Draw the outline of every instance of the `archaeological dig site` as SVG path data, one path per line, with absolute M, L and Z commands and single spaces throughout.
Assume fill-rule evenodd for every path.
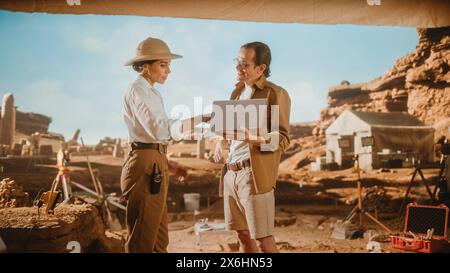
M 448 228 L 450 197 L 450 2 L 442 0 L 253 1 L 137 0 L 126 1 L 48 0 L 2 0 L 0 4 L 0 256 L 12 253 L 133 253 L 195 253 L 202 257 L 207 253 L 232 255 L 246 252 L 291 253 L 428 253 L 450 253 Z M 176 267 L 212 267 L 214 262 L 177 259 Z M 273 266 L 275 260 L 250 260 L 249 266 Z

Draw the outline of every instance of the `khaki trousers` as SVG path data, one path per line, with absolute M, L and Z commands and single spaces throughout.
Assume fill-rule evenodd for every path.
M 166 155 L 156 150 L 146 149 L 142 150 L 131 150 L 124 162 L 121 177 L 121 187 L 122 193 L 128 201 L 126 212 L 126 220 L 128 235 L 125 247 L 125 252 L 167 252 L 167 247 L 169 242 L 168 233 L 168 228 L 167 207 L 166 202 L 169 182 L 168 171 L 168 161 Z M 155 162 L 157 166 L 157 170 L 163 175 L 163 180 L 159 194 L 150 194 L 150 187 L 149 176 L 153 171 L 153 166 Z

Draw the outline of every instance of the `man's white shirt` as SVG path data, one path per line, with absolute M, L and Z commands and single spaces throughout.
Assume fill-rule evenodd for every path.
M 250 151 L 247 143 L 243 141 L 235 140 L 231 140 L 230 150 L 227 162 L 230 163 L 239 162 L 250 158 Z M 254 90 L 250 87 L 246 83 L 244 91 L 242 93 L 239 97 L 239 99 L 250 99 Z

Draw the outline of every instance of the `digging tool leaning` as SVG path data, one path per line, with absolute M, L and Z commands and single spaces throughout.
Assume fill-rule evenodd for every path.
M 86 156 L 88 167 L 95 190 L 100 201 L 103 196 L 103 190 L 101 186 L 94 175 L 90 162 L 89 157 L 87 151 L 86 152 Z M 82 137 L 80 137 L 83 149 L 85 147 L 84 142 Z

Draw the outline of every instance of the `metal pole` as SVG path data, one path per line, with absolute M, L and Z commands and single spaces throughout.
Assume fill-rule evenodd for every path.
M 362 203 L 362 189 L 360 173 L 359 162 L 359 156 L 357 155 L 355 155 L 357 176 L 358 176 L 357 184 L 358 198 L 358 207 L 359 213 L 360 223 L 361 227 L 363 223 L 363 219 L 362 210 L 363 208 Z
M 86 150 L 86 156 L 88 167 L 95 190 L 100 199 L 103 194 L 103 192 L 100 186 L 99 186 L 93 173 L 88 155 L 88 153 Z M 82 137 L 80 137 L 81 143 L 82 143 L 82 147 L 85 147 L 84 142 Z
M 94 191 L 76 182 L 72 181 L 71 182 L 72 184 L 78 188 L 88 193 L 97 197 L 99 197 L 99 195 Z M 113 200 L 111 196 L 108 196 L 106 199 L 106 201 L 118 208 L 123 209 L 121 210 L 126 210 L 126 207 L 119 203 Z

